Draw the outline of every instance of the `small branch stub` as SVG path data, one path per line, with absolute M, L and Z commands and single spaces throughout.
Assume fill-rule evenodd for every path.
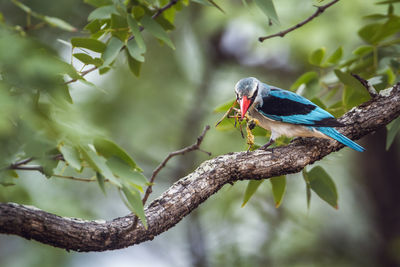
M 351 75 L 359 81 L 367 90 L 371 97 L 375 97 L 379 94 L 378 93 L 371 83 L 360 76 L 352 73 Z

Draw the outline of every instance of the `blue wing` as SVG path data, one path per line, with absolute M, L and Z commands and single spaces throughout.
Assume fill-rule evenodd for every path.
M 319 127 L 339 127 L 344 125 L 336 120 L 332 115 L 305 98 L 292 92 L 277 88 L 270 88 L 268 95 L 263 96 L 263 104 L 256 107 L 257 110 L 263 115 L 271 119 L 288 123 L 301 125 Z

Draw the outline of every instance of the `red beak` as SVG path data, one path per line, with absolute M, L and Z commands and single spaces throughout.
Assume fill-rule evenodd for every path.
M 251 100 L 249 99 L 245 96 L 243 96 L 243 97 L 240 101 L 241 118 L 242 119 L 243 119 L 251 103 Z

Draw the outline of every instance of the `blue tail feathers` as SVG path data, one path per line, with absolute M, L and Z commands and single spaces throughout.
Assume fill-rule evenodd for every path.
M 317 130 L 326 135 L 349 147 L 357 151 L 362 152 L 366 150 L 361 146 L 351 140 L 337 131 L 336 129 L 329 127 L 315 127 Z

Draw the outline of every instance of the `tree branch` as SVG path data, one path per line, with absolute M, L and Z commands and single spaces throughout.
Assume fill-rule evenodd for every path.
M 266 151 L 259 150 L 252 152 L 239 152 L 226 154 L 204 162 L 193 172 L 175 183 L 145 209 L 148 226 L 147 230 L 140 222 L 137 227 L 133 229 L 134 215 L 129 215 L 109 221 L 88 221 L 57 216 L 35 208 L 12 203 L 0 203 L 0 233 L 17 235 L 29 239 L 33 239 L 43 243 L 69 250 L 84 251 L 100 251 L 124 248 L 150 240 L 174 226 L 183 218 L 226 184 L 239 180 L 264 179 L 276 176 L 298 172 L 306 166 L 315 162 L 335 151 L 342 149 L 343 145 L 335 141 L 313 138 L 297 138 L 287 146 L 274 148 L 273 155 L 270 149 Z M 349 126 L 338 129 L 351 139 L 358 139 L 381 128 L 400 115 L 400 85 L 398 84 L 391 91 L 385 90 L 384 93 L 357 107 L 352 109 L 338 120 Z
M 327 4 L 322 6 L 318 6 L 317 9 L 314 14 L 313 14 L 309 17 L 308 18 L 292 27 L 291 27 L 286 30 L 270 35 L 263 37 L 259 37 L 258 41 L 262 42 L 268 39 L 275 37 L 283 37 L 290 32 L 295 30 L 299 28 L 308 23 L 321 14 L 328 8 L 338 2 L 340 0 L 333 0 L 333 1 Z

